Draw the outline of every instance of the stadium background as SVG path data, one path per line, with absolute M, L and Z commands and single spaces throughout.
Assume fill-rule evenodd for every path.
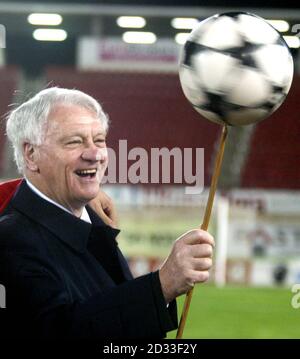
M 0 113 L 4 119 L 11 103 L 20 103 L 41 89 L 53 85 L 80 89 L 94 96 L 100 101 L 112 121 L 107 144 L 118 153 L 120 140 L 127 140 L 127 149 L 144 148 L 149 154 L 152 148 L 183 149 L 204 148 L 204 191 L 200 194 L 189 195 L 185 193 L 186 182 L 174 183 L 174 171 L 172 160 L 170 183 L 142 184 L 122 184 L 117 170 L 116 183 L 103 185 L 118 205 L 120 232 L 119 241 L 136 276 L 157 268 L 168 251 L 173 240 L 182 233 L 196 226 L 201 222 L 221 127 L 200 117 L 186 101 L 180 87 L 177 64 L 180 47 L 173 39 L 177 32 L 190 32 L 172 28 L 170 24 L 173 17 L 195 17 L 199 19 L 230 10 L 249 11 L 268 19 L 281 19 L 289 22 L 290 30 L 284 35 L 293 35 L 293 25 L 300 23 L 300 6 L 277 1 L 275 9 L 266 0 L 263 7 L 256 1 L 241 2 L 203 1 L 200 8 L 198 1 L 75 1 L 40 1 L 36 4 L 26 1 L 0 1 L 0 23 L 6 27 L 6 46 L 0 50 Z M 298 47 L 293 47 L 295 74 L 291 90 L 284 104 L 268 119 L 257 125 L 240 128 L 231 128 L 210 229 L 217 239 L 215 264 L 209 284 L 196 288 L 185 332 L 185 338 L 299 338 L 300 310 L 292 288 L 300 281 L 300 143 L 299 106 L 300 88 Z M 31 35 L 38 26 L 27 23 L 27 16 L 34 12 L 54 12 L 62 15 L 63 21 L 57 28 L 64 28 L 69 34 L 64 42 L 36 41 Z M 129 45 L 122 42 L 122 33 L 126 30 L 117 26 L 116 19 L 122 15 L 141 15 L 148 21 L 145 29 L 156 33 L 157 43 L 149 45 Z M 3 119 L 0 136 L 0 180 L 17 177 L 10 149 L 5 138 L 5 121 Z M 128 160 L 120 165 L 130 167 L 134 161 Z M 193 156 L 194 172 L 196 164 Z

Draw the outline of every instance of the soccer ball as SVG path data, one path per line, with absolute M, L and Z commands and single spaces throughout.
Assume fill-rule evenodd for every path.
M 189 36 L 183 48 L 180 61 L 179 74 L 181 85 L 185 95 L 196 111 L 208 119 L 221 124 L 236 125 L 245 125 L 261 121 L 277 109 L 284 100 L 291 86 L 293 75 L 293 59 L 288 47 L 281 35 L 268 23 L 264 19 L 252 14 L 241 12 L 232 12 L 215 15 L 199 23 Z

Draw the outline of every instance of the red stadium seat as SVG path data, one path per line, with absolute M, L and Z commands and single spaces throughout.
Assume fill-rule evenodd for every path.
M 4 210 L 13 196 L 16 190 L 20 183 L 21 183 L 22 179 L 17 179 L 9 181 L 0 184 L 0 213 Z
M 295 75 L 291 90 L 282 106 L 269 118 L 258 124 L 253 134 L 249 152 L 241 177 L 241 186 L 245 188 L 292 189 L 300 189 L 300 173 L 299 169 L 300 159 L 300 130 L 299 115 L 300 77 Z

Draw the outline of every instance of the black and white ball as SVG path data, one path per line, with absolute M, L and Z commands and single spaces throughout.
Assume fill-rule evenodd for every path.
M 277 109 L 284 100 L 291 86 L 293 75 L 293 61 L 292 56 L 286 43 L 279 33 L 268 23 L 263 19 L 252 14 L 239 12 L 232 12 L 213 16 L 199 23 L 189 36 L 183 48 L 180 63 L 179 74 L 183 92 L 196 111 L 211 121 L 223 124 L 234 125 L 245 125 L 261 121 Z

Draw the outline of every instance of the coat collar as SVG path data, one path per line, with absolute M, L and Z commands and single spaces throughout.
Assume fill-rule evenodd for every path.
M 104 230 L 110 232 L 111 235 L 115 237 L 119 232 L 119 230 L 112 228 L 104 223 L 91 208 L 87 207 L 88 212 L 91 218 L 92 224 L 88 223 L 65 211 L 53 204 L 40 197 L 29 188 L 25 181 L 22 181 L 11 202 L 11 206 L 13 207 L 27 217 L 45 227 L 62 241 L 75 250 L 82 253 L 86 250 L 92 227 L 98 227 L 98 230 Z

